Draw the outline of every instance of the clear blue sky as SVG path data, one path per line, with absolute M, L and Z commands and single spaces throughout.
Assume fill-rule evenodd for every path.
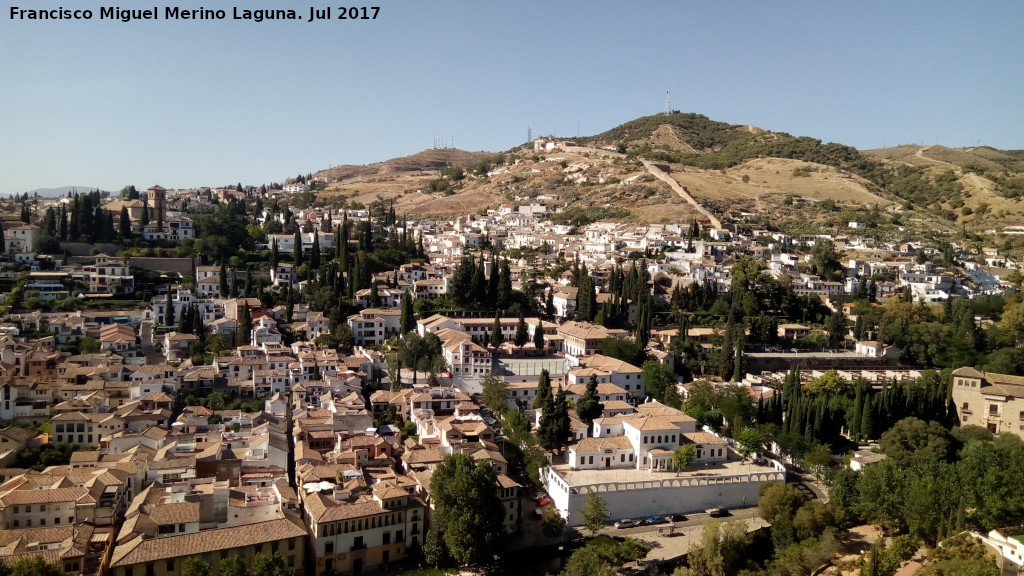
M 230 20 L 233 3 L 217 0 L 193 3 L 131 0 L 126 7 L 178 5 L 227 9 L 224 21 L 99 21 L 100 0 L 63 0 L 63 6 L 94 9 L 93 21 L 11 21 L 9 7 L 57 7 L 61 1 L 9 0 L 0 16 L 0 195 L 68 184 L 116 190 L 125 185 L 179 187 L 235 183 L 262 184 L 336 165 L 369 163 L 426 149 L 441 137 L 462 149 L 500 151 L 525 142 L 527 134 L 590 135 L 664 108 L 666 90 L 671 90 L 673 108 L 727 121 L 870 148 L 909 142 L 1024 149 L 1024 3 L 1014 0 L 983 2 L 664 2 L 375 0 L 381 8 L 377 21 L 253 22 Z M 305 18 L 311 6 L 336 6 L 319 0 L 236 0 L 241 7 L 294 8 Z

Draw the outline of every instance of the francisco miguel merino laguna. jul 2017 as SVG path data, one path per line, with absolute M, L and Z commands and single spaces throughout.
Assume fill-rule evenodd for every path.
M 285 20 L 313 22 L 319 20 L 376 20 L 381 7 L 365 6 L 339 7 L 335 10 L 330 7 L 319 8 L 310 6 L 307 18 L 303 18 L 295 9 L 241 9 L 235 6 L 231 10 L 231 19 L 259 22 L 270 20 Z M 135 20 L 223 20 L 228 18 L 227 11 L 220 9 L 164 7 L 162 19 L 160 10 L 157 6 L 150 9 L 124 9 L 114 6 L 98 8 L 99 20 L 119 20 L 126 23 Z M 92 20 L 97 12 L 89 9 L 69 9 L 62 7 L 50 9 L 27 9 L 11 6 L 9 16 L 10 20 Z

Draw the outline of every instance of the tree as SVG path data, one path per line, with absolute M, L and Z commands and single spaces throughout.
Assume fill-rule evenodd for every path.
M 696 457 L 696 448 L 694 444 L 687 443 L 676 448 L 673 453 L 673 462 L 678 473 L 688 468 L 692 463 Z
M 744 462 L 750 455 L 763 449 L 765 440 L 762 434 L 756 430 L 751 428 L 745 428 L 738 431 L 735 435 L 736 444 Z
M 181 576 L 212 576 L 211 566 L 200 559 L 196 557 L 187 557 L 182 563 Z
M 806 496 L 792 484 L 783 484 L 773 481 L 769 481 L 761 484 L 759 491 L 758 509 L 761 517 L 770 523 L 774 523 L 776 518 L 784 514 L 791 518 L 806 501 Z
M 608 516 L 607 503 L 594 489 L 587 492 L 584 503 L 580 510 L 580 515 L 583 522 L 583 526 L 594 535 L 604 527 L 608 520 Z
M 604 405 L 599 402 L 598 387 L 598 383 L 596 375 L 592 374 L 589 378 L 585 392 L 576 403 L 576 410 L 580 419 L 590 428 L 596 418 L 600 417 L 604 409 Z
M 174 326 L 174 318 L 173 297 L 171 287 L 168 283 L 166 296 L 164 318 L 164 325 L 169 328 Z
M 303 262 L 303 252 L 301 231 L 300 227 L 297 226 L 294 233 L 293 246 L 293 251 L 292 258 L 296 273 Z
M 402 295 L 401 304 L 400 330 L 403 335 L 408 333 L 416 329 L 415 318 L 411 297 L 407 291 Z
M 537 351 L 545 349 L 545 343 L 543 327 L 543 320 L 538 319 L 538 324 L 535 328 L 533 338 L 533 343 Z
M 566 521 L 561 515 L 557 507 L 550 505 L 543 509 L 542 532 L 546 537 L 557 537 L 562 535 L 566 526 Z
M 428 563 L 436 567 L 447 559 L 448 556 L 447 549 L 444 542 L 438 534 L 432 530 L 428 530 L 424 539 L 423 551 L 425 559 Z
M 495 317 L 490 336 L 490 343 L 493 348 L 498 349 L 504 341 L 504 337 L 501 330 L 500 312 L 496 312 Z
M 252 318 L 249 309 L 248 304 L 244 304 L 240 313 L 238 333 L 239 341 L 249 345 L 251 338 L 251 332 L 253 328 Z
M 671 367 L 665 365 L 654 359 L 649 359 L 643 363 L 641 376 L 646 394 L 660 401 L 664 398 L 666 389 L 675 385 Z
M 935 421 L 927 422 L 914 417 L 908 417 L 899 421 L 889 430 L 882 434 L 879 445 L 883 453 L 899 467 L 904 469 L 908 468 L 916 462 L 927 457 L 933 457 L 939 460 L 947 460 L 951 454 L 951 435 L 942 425 Z
M 565 392 L 560 385 L 550 408 L 542 413 L 538 434 L 541 446 L 548 450 L 557 450 L 566 445 L 571 430 L 570 425 L 568 402 Z
M 550 376 L 546 368 L 542 370 L 539 376 L 537 392 L 532 404 L 532 408 L 544 411 L 549 410 L 553 401 L 552 390 L 550 383 Z
M 489 372 L 481 381 L 483 400 L 484 405 L 494 414 L 498 416 L 504 415 L 507 409 L 505 403 L 508 385 L 502 378 L 493 372 Z
M 220 560 L 219 567 L 218 576 L 250 576 L 248 568 L 243 560 L 238 555 L 232 555 L 227 558 Z
M 437 527 L 447 549 L 455 560 L 461 564 L 477 563 L 490 564 L 495 554 L 500 552 L 502 545 L 503 522 L 505 511 L 497 492 L 497 477 L 489 463 L 483 461 L 477 462 L 467 454 L 452 454 L 446 456 L 436 469 L 431 479 L 431 494 L 435 507 L 434 515 Z
M 56 563 L 52 564 L 46 562 L 44 558 L 40 555 L 24 556 L 12 565 L 8 565 L 0 563 L 0 575 L 7 576 L 61 576 L 63 572 L 61 565 Z
M 527 327 L 522 311 L 520 311 L 516 329 L 514 334 L 513 341 L 516 347 L 521 348 L 526 344 L 529 339 Z
M 123 240 L 127 240 L 132 237 L 132 233 L 130 217 L 128 210 L 126 206 L 122 206 L 119 217 L 119 232 Z
M 309 264 L 311 270 L 318 270 L 321 262 L 321 251 L 318 236 L 318 231 L 314 231 L 313 234 Z
M 249 572 L 251 576 L 292 576 L 293 571 L 288 569 L 286 563 L 285 559 L 279 551 L 275 551 L 272 553 L 260 552 L 255 555 Z

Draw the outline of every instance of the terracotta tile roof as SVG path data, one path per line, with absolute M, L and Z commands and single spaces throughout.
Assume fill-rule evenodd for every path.
M 727 440 L 706 432 L 694 432 L 692 433 L 684 433 L 683 436 L 694 444 L 717 445 L 723 445 L 727 444 Z
M 231 527 L 205 530 L 195 533 L 146 539 L 141 536 L 115 548 L 111 561 L 111 567 L 120 567 L 159 560 L 233 549 L 291 538 L 306 537 L 305 527 L 288 518 L 274 520 Z
M 632 450 L 633 446 L 627 437 L 623 436 L 612 436 L 614 437 L 592 438 L 585 438 L 581 440 L 574 446 L 569 448 L 577 453 L 588 452 L 596 452 L 606 450 Z

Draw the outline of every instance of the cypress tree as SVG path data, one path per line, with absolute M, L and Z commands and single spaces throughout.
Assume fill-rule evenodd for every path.
M 542 412 L 549 410 L 553 399 L 549 373 L 547 369 L 542 369 L 538 382 L 537 394 L 532 403 L 532 408 L 542 410 Z
M 491 272 L 487 279 L 486 290 L 486 306 L 490 308 L 498 307 L 499 308 L 505 308 L 506 304 L 503 305 L 499 300 L 499 271 L 496 259 L 492 258 L 491 265 Z
M 303 262 L 302 258 L 303 254 L 302 243 L 301 229 L 297 226 L 294 233 L 293 262 L 296 269 L 296 273 L 298 273 L 298 268 Z
M 174 326 L 174 313 L 172 295 L 171 286 L 168 284 L 166 297 L 164 319 L 164 324 L 166 327 L 170 327 Z
M 416 328 L 415 319 L 412 302 L 408 292 L 403 294 L 401 301 L 401 308 L 400 329 L 402 336 L 412 331 Z
M 275 269 L 278 265 L 279 257 L 278 247 L 276 237 L 272 236 L 270 256 L 269 261 L 269 265 L 271 269 Z
M 378 290 L 377 284 L 375 281 L 371 284 L 370 293 L 371 307 L 376 308 L 380 307 L 381 301 Z
M 219 273 L 219 296 L 222 298 L 227 298 L 229 293 L 229 288 L 227 280 L 227 274 L 225 262 L 222 259 L 221 261 Z
M 504 341 L 504 337 L 501 330 L 500 313 L 496 312 L 493 326 L 490 337 L 490 343 L 493 348 L 498 349 Z
M 242 308 L 239 320 L 239 342 L 243 342 L 246 345 L 251 344 L 251 332 L 253 328 L 252 320 L 249 309 L 248 304 L 244 304 Z
M 874 419 L 872 399 L 870 395 L 865 394 L 863 401 L 863 405 L 861 409 L 861 416 L 860 433 L 863 440 L 871 440 L 874 436 Z
M 527 342 L 529 338 L 527 327 L 522 311 L 520 311 L 517 326 L 514 335 L 513 342 L 518 348 L 522 348 Z
M 533 341 L 534 345 L 537 350 L 543 350 L 545 347 L 544 333 L 543 326 L 543 320 L 538 319 L 538 323 L 536 327 L 534 332 Z
M 506 259 L 502 259 L 499 267 L 497 289 L 497 294 L 496 303 L 499 308 L 505 309 L 512 304 L 513 292 L 510 267 Z
M 318 236 L 318 232 L 314 230 L 312 242 L 310 259 L 309 263 L 311 270 L 316 270 L 320 268 L 321 252 Z

